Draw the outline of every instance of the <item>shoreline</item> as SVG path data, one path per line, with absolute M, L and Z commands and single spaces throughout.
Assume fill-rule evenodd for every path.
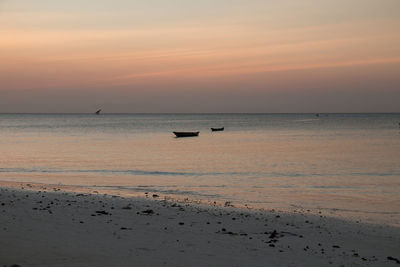
M 197 205 L 227 207 L 232 207 L 244 210 L 250 210 L 266 212 L 273 211 L 290 214 L 295 213 L 305 213 L 317 216 L 324 216 L 342 220 L 375 225 L 382 225 L 394 227 L 400 227 L 399 213 L 386 212 L 379 213 L 362 210 L 344 209 L 340 208 L 315 207 L 296 205 L 274 205 L 277 203 L 272 203 L 270 208 L 262 205 L 254 205 L 250 203 L 240 203 L 229 200 L 206 199 L 184 195 L 168 194 L 149 188 L 139 191 L 127 191 L 99 186 L 83 185 L 53 184 L 38 182 L 14 181 L 0 180 L 0 188 L 12 188 L 36 191 L 49 191 L 56 192 L 61 190 L 66 192 L 91 194 L 100 195 L 113 195 L 126 198 L 151 198 L 154 194 L 158 200 L 163 199 L 169 201 L 184 203 L 192 203 Z
M 16 264 L 23 266 L 203 266 L 319 266 L 331 264 L 335 266 L 398 266 L 400 257 L 400 228 L 384 225 L 375 225 L 360 223 L 303 212 L 289 213 L 274 211 L 266 211 L 190 203 L 162 199 L 156 196 L 128 198 L 116 196 L 66 191 L 55 185 L 45 190 L 38 188 L 5 187 L 3 183 L 0 188 L 0 266 Z

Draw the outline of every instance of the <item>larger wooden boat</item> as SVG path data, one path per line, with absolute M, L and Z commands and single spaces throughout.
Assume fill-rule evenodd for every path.
M 199 135 L 199 131 L 195 132 L 173 132 L 176 136 L 177 137 L 194 137 Z

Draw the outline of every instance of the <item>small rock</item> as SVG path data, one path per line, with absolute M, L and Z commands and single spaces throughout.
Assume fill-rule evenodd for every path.
M 142 213 L 150 215 L 150 214 L 154 214 L 154 211 L 150 209 L 142 211 Z
M 100 211 L 96 211 L 97 214 L 108 215 L 109 213 L 103 210 L 98 210 Z
M 273 238 L 277 237 L 277 231 L 275 230 L 270 234 L 269 238 L 273 239 Z
M 389 256 L 386 258 L 389 260 L 395 261 L 397 264 L 400 264 L 400 260 L 396 258 Z

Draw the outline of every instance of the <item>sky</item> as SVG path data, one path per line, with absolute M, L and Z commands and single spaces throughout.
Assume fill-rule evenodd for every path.
M 108 113 L 243 112 L 400 112 L 400 0 L 209 0 L 196 1 L 184 0 L 73 0 L 65 1 L 43 0 L 0 0 L 0 113 L 42 112 L 46 113 L 59 112 L 71 113 L 92 112 L 99 108 Z

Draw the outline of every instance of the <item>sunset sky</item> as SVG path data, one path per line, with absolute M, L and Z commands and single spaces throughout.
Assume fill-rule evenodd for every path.
M 181 0 L 113 0 L 62 1 L 46 0 L 0 0 L 0 112 L 92 112 L 100 107 L 106 112 L 344 112 L 400 112 L 400 0 L 206 0 L 199 1 Z

